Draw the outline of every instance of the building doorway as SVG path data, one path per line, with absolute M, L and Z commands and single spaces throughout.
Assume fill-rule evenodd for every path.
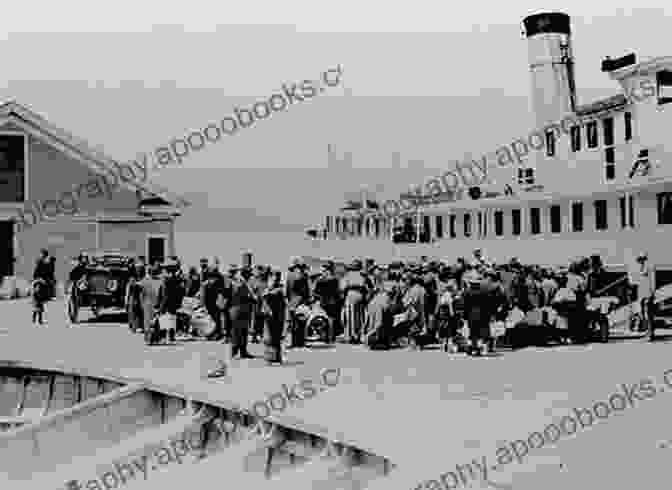
M 166 242 L 167 240 L 165 236 L 160 236 L 149 236 L 147 240 L 147 258 L 149 264 L 153 264 L 157 262 L 164 263 L 166 256 Z
M 6 276 L 14 276 L 14 264 L 15 260 L 14 253 L 14 221 L 0 221 L 0 278 Z

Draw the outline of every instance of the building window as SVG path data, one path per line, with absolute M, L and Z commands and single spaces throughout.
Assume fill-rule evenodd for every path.
M 327 233 L 330 233 L 332 231 L 331 228 L 332 218 L 331 216 L 327 216 L 326 218 L 325 229 Z
M 450 238 L 456 238 L 457 235 L 456 230 L 456 215 L 450 215 L 449 218 L 449 230 Z
M 634 202 L 634 198 L 631 194 L 628 199 L 629 203 L 629 226 L 634 229 L 635 223 L 635 213 Z
M 624 116 L 625 126 L 625 141 L 630 141 L 632 138 L 632 114 L 629 112 L 625 112 Z
M 431 227 L 431 217 L 429 216 L 424 216 L 423 219 L 423 234 L 427 237 L 431 237 L 430 231 Z
M 612 146 L 614 143 L 614 122 L 613 117 L 608 117 L 603 120 L 604 136 L 604 146 Z
M 581 127 L 579 126 L 573 126 L 571 129 L 571 148 L 573 152 L 578 152 L 581 148 L 581 131 L 580 133 Z
M 501 211 L 495 211 L 494 216 L 494 222 L 495 232 L 496 236 L 502 236 L 503 234 L 503 212 Z
M 665 70 L 663 70 L 657 73 L 657 89 L 658 105 L 663 105 L 672 102 L 672 72 Z
M 439 239 L 443 238 L 443 216 L 439 215 L 440 216 L 436 216 L 436 235 Z
M 623 229 L 627 227 L 627 213 L 626 198 L 624 197 L 620 197 L 619 200 L 620 215 L 620 219 L 621 229 Z
M 519 209 L 516 209 L 512 210 L 512 233 L 515 237 L 521 234 L 521 223 L 522 225 L 521 216 L 521 210 Z
M 477 216 L 478 222 L 478 232 L 479 236 L 484 236 L 485 234 L 483 216 L 483 212 L 479 211 Z
M 357 225 L 356 231 L 357 235 L 361 237 L 363 232 L 363 220 L 362 218 L 358 218 L 356 227 Z
M 551 130 L 552 131 L 548 131 L 545 133 L 546 141 L 546 155 L 550 157 L 551 157 L 555 155 L 555 135 L 553 131 Z
M 471 235 L 471 215 L 469 214 L 465 214 L 464 217 L 464 236 L 466 237 L 470 237 Z
M 25 173 L 26 155 L 25 140 L 26 136 L 19 134 L 0 134 L 0 202 L 11 203 L 20 203 L 25 201 Z
M 583 203 L 572 203 L 572 232 L 583 232 Z
M 595 230 L 606 230 L 608 226 L 607 217 L 607 200 L 597 200 L 594 202 L 595 218 Z
M 551 233 L 561 233 L 561 209 L 559 205 L 551 205 L 550 208 L 550 217 Z
M 672 192 L 665 192 L 663 193 L 657 193 L 657 200 L 658 224 L 663 225 L 672 224 Z
M 541 223 L 540 208 L 530 208 L 530 230 L 531 234 L 537 234 L 541 233 Z
M 375 234 L 376 238 L 380 237 L 381 230 L 381 226 L 380 219 L 375 217 L 374 222 Z

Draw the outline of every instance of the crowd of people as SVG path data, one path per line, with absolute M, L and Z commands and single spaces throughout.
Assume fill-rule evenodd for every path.
M 372 349 L 387 349 L 404 344 L 421 349 L 430 344 L 440 344 L 445 351 L 463 350 L 475 356 L 495 350 L 495 326 L 516 324 L 518 333 L 522 332 L 531 312 L 540 312 L 539 324 L 565 327 L 553 329 L 559 342 L 585 343 L 591 339 L 594 328 L 610 330 L 605 309 L 590 310 L 589 298 L 602 295 L 610 280 L 598 255 L 578 259 L 562 269 L 522 264 L 515 258 L 504 264 L 493 263 L 477 248 L 470 261 L 462 258 L 453 264 L 422 258 L 418 261 L 377 264 L 372 259 L 354 260 L 347 265 L 324 259 L 319 271 L 311 270 L 301 258 L 292 258 L 286 272 L 266 266 L 232 265 L 223 273 L 218 259 L 201 259 L 198 267 L 191 267 L 185 272 L 178 257 L 173 257 L 165 262 L 148 265 L 141 259 L 129 265 L 131 272 L 125 299 L 129 325 L 133 331 L 144 333 L 148 344 L 157 340 L 170 342 L 190 333 L 179 317 L 185 297 L 197 302 L 209 315 L 212 327 L 205 335 L 205 339 L 231 344 L 231 357 L 249 358 L 248 342 L 263 343 L 267 363 L 282 363 L 285 340 L 290 341 L 288 348 L 304 348 L 312 332 L 304 309 L 317 307 L 328 322 L 318 338 L 332 344 L 340 338 L 343 342 L 364 345 Z M 633 300 L 631 284 L 638 284 L 643 316 L 646 320 L 655 289 L 654 269 L 648 264 L 646 254 L 638 257 L 639 278 L 631 278 L 619 292 L 621 305 Z M 36 281 L 52 273 L 53 263 L 44 252 L 36 267 Z M 87 259 L 83 254 L 69 275 L 72 285 L 84 275 Z

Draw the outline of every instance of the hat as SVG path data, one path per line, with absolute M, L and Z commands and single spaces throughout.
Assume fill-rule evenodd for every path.
M 296 256 L 291 258 L 290 263 L 288 267 L 290 269 L 303 267 L 304 263 L 301 257 Z
M 247 266 L 244 266 L 240 268 L 240 274 L 245 277 L 250 277 L 252 274 L 253 273 L 252 268 Z
M 363 262 L 359 259 L 354 259 L 349 266 L 349 269 L 352 270 L 360 270 L 363 268 L 362 263 Z
M 645 252 L 640 252 L 637 257 L 637 260 L 647 260 L 648 258 L 648 254 Z

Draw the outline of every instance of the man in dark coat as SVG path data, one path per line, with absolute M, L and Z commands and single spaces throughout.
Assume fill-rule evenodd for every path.
M 231 298 L 229 306 L 229 312 L 231 323 L 232 344 L 231 353 L 232 360 L 237 354 L 242 359 L 252 358 L 247 349 L 247 344 L 250 324 L 252 319 L 253 307 L 257 300 L 249 283 L 252 272 L 250 268 L 243 267 L 240 273 L 240 278 L 233 282 Z

